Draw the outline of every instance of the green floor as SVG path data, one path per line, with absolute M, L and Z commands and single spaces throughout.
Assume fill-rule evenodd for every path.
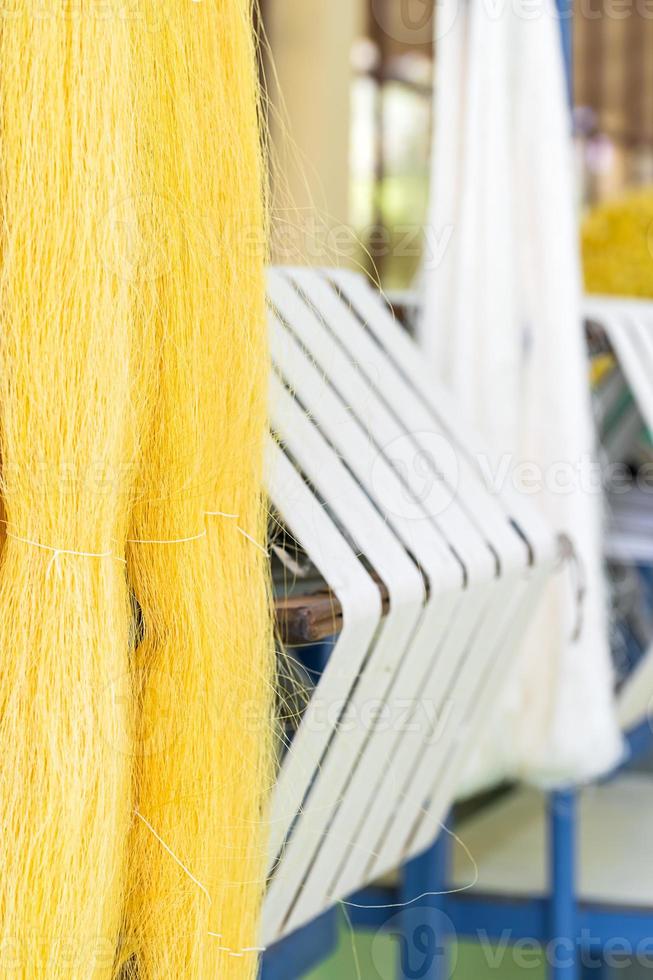
M 355 938 L 343 924 L 340 945 L 335 955 L 318 969 L 309 975 L 304 980 L 403 980 L 398 971 L 399 955 L 396 942 L 384 935 L 376 936 L 372 933 L 356 933 Z M 545 973 L 540 956 L 531 950 L 524 949 L 516 957 L 510 949 L 462 943 L 453 946 L 450 951 L 450 969 L 447 976 L 452 980 L 509 980 L 527 975 L 533 980 L 544 980 Z M 410 964 L 410 977 L 419 980 L 422 972 L 418 958 Z

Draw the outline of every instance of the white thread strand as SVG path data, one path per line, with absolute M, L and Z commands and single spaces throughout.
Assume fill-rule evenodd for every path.
M 127 544 L 156 545 L 173 545 L 191 542 L 204 538 L 207 534 L 206 529 L 201 532 L 192 536 L 176 539 L 127 539 Z
M 341 909 L 346 922 L 349 934 L 353 960 L 356 973 L 356 980 L 362 980 L 362 975 L 356 942 L 355 933 L 349 913 L 345 906 L 341 902 Z
M 52 556 L 46 568 L 46 577 L 50 576 L 53 566 L 56 570 L 58 577 L 62 576 L 59 563 L 59 559 L 64 555 L 92 558 L 98 559 L 114 557 L 111 551 L 99 553 L 84 552 L 71 549 L 53 547 L 15 534 L 7 530 L 7 537 L 11 538 L 39 549 L 51 552 Z
M 474 868 L 473 879 L 470 883 L 455 888 L 438 891 L 426 891 L 405 902 L 366 905 L 344 900 L 341 900 L 341 904 L 352 908 L 367 909 L 399 909 L 408 907 L 425 898 L 459 894 L 474 888 L 479 880 L 479 870 L 478 865 L 465 842 L 444 824 L 440 823 L 440 829 L 459 845 Z
M 134 813 L 143 823 L 168 854 L 190 879 L 204 894 L 211 906 L 212 900 L 207 888 L 197 879 L 183 862 L 178 857 L 161 837 L 150 823 L 139 811 L 135 809 Z M 266 947 L 244 947 L 238 951 L 234 950 L 229 947 L 219 946 L 218 951 L 223 952 L 230 956 L 234 957 L 241 958 L 249 954 L 262 953 L 266 951 Z M 208 930 L 208 935 L 215 938 L 222 939 L 223 935 Z
M 204 530 L 198 534 L 178 539 L 127 539 L 127 544 L 151 545 L 172 545 L 192 542 L 206 537 L 208 531 Z M 269 557 L 269 552 L 245 530 L 237 524 L 235 529 L 267 557 Z M 237 519 L 237 515 L 233 515 L 218 511 L 214 512 L 205 512 L 205 516 L 218 516 L 231 519 Z
M 248 954 L 257 953 L 262 953 L 266 951 L 266 947 L 260 947 L 256 946 L 248 947 L 244 947 L 240 950 L 233 950 L 232 948 L 223 946 L 217 946 L 218 951 L 223 952 L 233 957 L 243 957 Z M 207 934 L 212 937 L 220 939 L 225 938 L 220 934 L 210 931 Z
M 149 822 L 138 810 L 134 810 L 134 814 L 138 817 L 153 835 L 155 838 L 195 885 L 204 893 L 210 905 L 212 904 L 211 896 L 206 888 L 191 872 L 188 868 L 177 856 L 160 836 Z
M 247 532 L 243 528 L 236 524 L 236 530 L 267 557 L 269 557 L 269 552 Z M 225 512 L 215 511 L 213 512 L 205 512 L 205 516 L 215 516 L 237 520 L 239 515 L 230 514 Z
M 239 526 L 235 527 L 239 533 L 245 538 L 249 541 L 260 551 L 267 557 L 269 557 L 269 552 L 247 532 Z

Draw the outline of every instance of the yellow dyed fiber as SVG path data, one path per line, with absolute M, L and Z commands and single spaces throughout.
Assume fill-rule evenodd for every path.
M 127 927 L 141 979 L 254 977 L 257 968 L 258 916 L 265 878 L 265 798 L 271 780 L 270 727 L 273 668 L 265 556 L 242 532 L 265 545 L 265 509 L 261 488 L 268 368 L 264 311 L 262 169 L 256 110 L 256 70 L 249 0 L 207 0 L 171 7 L 161 30 L 137 35 L 149 108 L 139 131 L 149 184 L 144 195 L 152 204 L 161 252 L 155 287 L 158 366 L 150 438 L 144 450 L 141 480 L 145 500 L 134 510 L 128 568 L 146 625 L 135 659 L 137 683 L 142 684 L 142 723 L 135 792 L 138 814 L 133 830 Z
M 3 212 L 2 273 L 0 280 L 0 434 L 7 537 L 0 570 L 0 722 L 2 847 L 0 976 L 155 980 L 245 978 L 256 975 L 266 850 L 266 800 L 272 776 L 271 723 L 273 669 L 262 480 L 268 365 L 265 330 L 263 172 L 257 113 L 257 75 L 249 0 L 179 0 L 126 14 L 110 3 L 36 12 L 29 5 L 4 18 L 0 29 L 0 190 Z M 137 623 L 130 610 L 130 590 L 140 609 Z
M 115 202 L 131 195 L 133 117 L 126 80 L 131 62 L 127 30 L 94 18 L 34 17 L 24 11 L 3 17 L 0 33 L 0 197 L 2 212 L 2 270 L 0 278 L 0 438 L 7 531 L 0 571 L 0 815 L 2 862 L 0 877 L 0 976 L 69 980 L 112 976 L 121 923 L 128 833 L 132 810 L 130 771 L 132 726 L 129 672 L 130 615 L 124 557 L 130 503 L 129 468 L 137 435 L 132 370 L 135 357 L 133 299 L 130 288 L 107 265 L 105 253 L 123 248 L 113 237 L 121 231 L 104 220 Z
M 653 188 L 647 188 L 631 192 L 621 197 L 610 200 L 592 209 L 584 220 L 582 227 L 582 255 L 586 290 L 591 293 L 621 295 L 646 298 L 653 297 Z

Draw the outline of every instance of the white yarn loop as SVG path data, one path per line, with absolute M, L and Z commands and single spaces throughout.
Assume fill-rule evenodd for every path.
M 173 545 L 191 542 L 204 538 L 207 533 L 205 529 L 201 532 L 191 536 L 175 539 L 127 539 L 127 544 L 156 545 Z
M 72 549 L 54 547 L 20 536 L 8 531 L 6 536 L 52 553 L 52 558 L 48 564 L 46 571 L 48 576 L 54 567 L 58 576 L 61 575 L 59 560 L 63 555 L 68 555 L 98 559 L 112 557 L 125 564 L 126 560 L 109 551 L 99 553 L 85 552 Z M 185 537 L 174 539 L 127 539 L 125 544 L 140 545 L 174 545 L 193 542 L 205 538 L 207 534 L 206 528 L 199 533 Z M 236 524 L 236 530 L 269 558 L 269 552 L 247 532 Z M 217 511 L 205 512 L 205 516 L 216 516 L 236 520 L 238 515 Z
M 49 577 L 54 567 L 58 577 L 61 578 L 61 568 L 58 560 L 63 556 L 67 555 L 98 559 L 114 557 L 112 551 L 97 553 L 86 552 L 70 549 L 53 547 L 15 534 L 7 530 L 7 537 L 24 543 L 39 549 L 51 552 L 52 556 L 46 568 L 46 577 Z

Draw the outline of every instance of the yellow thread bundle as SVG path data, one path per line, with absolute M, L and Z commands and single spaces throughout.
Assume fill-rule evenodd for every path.
M 131 54 L 126 29 L 94 18 L 34 17 L 24 11 L 12 16 L 5 13 L 0 34 L 0 190 L 2 213 L 2 273 L 0 279 L 0 410 L 3 483 L 8 531 L 0 573 L 0 820 L 2 839 L 0 975 L 53 980 L 112 976 L 121 920 L 127 837 L 132 811 L 130 776 L 131 705 L 122 696 L 129 691 L 128 658 L 130 615 L 123 552 L 130 504 L 127 474 L 136 436 L 132 404 L 133 306 L 130 290 L 106 265 L 105 249 L 117 247 L 103 219 L 115 201 L 131 194 L 133 120 L 124 80 Z M 77 553 L 55 555 L 54 547 Z
M 599 205 L 590 211 L 582 224 L 582 250 L 585 284 L 586 290 L 591 293 L 623 295 L 637 297 L 653 297 L 653 188 L 635 190 Z
M 272 651 L 265 557 L 237 528 L 264 543 L 266 518 L 261 481 L 268 367 L 264 324 L 262 171 L 256 108 L 256 72 L 249 0 L 203 0 L 153 8 L 156 23 L 89 6 L 36 17 L 27 10 L 3 21 L 0 37 L 3 83 L 0 89 L 0 188 L 4 218 L 0 307 L 0 416 L 8 541 L 4 548 L 0 581 L 0 750 L 3 760 L 0 793 L 4 861 L 0 889 L 4 967 L 23 977 L 245 978 L 256 974 L 257 923 L 265 870 L 265 806 L 271 775 Z M 143 638 L 134 651 L 125 569 L 142 611 Z M 238 519 L 205 516 L 219 510 Z
M 191 9 L 176 5 L 160 30 L 139 39 L 151 49 L 138 61 L 151 67 L 148 119 L 140 138 L 150 147 L 148 200 L 155 202 L 156 227 L 163 228 L 163 267 L 156 280 L 159 363 L 151 438 L 144 455 L 142 476 L 146 500 L 135 511 L 130 537 L 139 542 L 172 541 L 170 545 L 136 543 L 129 549 L 130 573 L 145 621 L 145 637 L 136 654 L 138 677 L 143 679 L 143 725 L 136 791 L 138 811 L 146 819 L 134 825 L 127 930 L 133 940 L 140 980 L 174 977 L 241 977 L 255 976 L 258 915 L 265 871 L 265 797 L 272 774 L 269 753 L 272 679 L 271 644 L 264 556 L 237 531 L 237 525 L 264 541 L 265 509 L 260 489 L 266 414 L 267 363 L 264 314 L 262 172 L 256 109 L 256 74 L 249 0 L 205 0 Z M 203 887 L 172 861 L 151 827 Z M 159 703 L 166 703 L 165 732 L 160 731 Z M 237 515 L 237 519 L 205 516 L 215 510 Z M 180 542 L 207 529 L 207 538 Z

